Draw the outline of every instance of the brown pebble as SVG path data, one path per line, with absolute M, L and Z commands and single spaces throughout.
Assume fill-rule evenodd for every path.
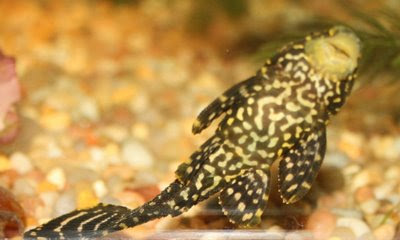
M 355 200 L 359 203 L 361 203 L 369 200 L 374 197 L 374 194 L 372 188 L 369 186 L 364 186 L 359 188 L 358 188 L 355 193 Z
M 306 229 L 312 232 L 315 239 L 327 239 L 330 235 L 333 230 L 334 230 L 336 222 L 336 216 L 331 213 L 330 211 L 323 209 L 319 209 L 310 215 L 308 220 L 306 224 Z
M 348 202 L 348 197 L 345 193 L 340 191 L 337 191 L 332 194 L 328 195 L 324 195 L 319 198 L 318 201 L 318 206 L 322 208 L 330 209 L 335 208 L 341 208 L 346 207 L 346 206 Z
M 151 186 L 135 187 L 137 188 L 128 189 L 126 189 L 137 193 L 143 197 L 145 201 L 148 201 L 154 198 L 154 197 L 160 193 L 160 190 L 158 186 L 154 185 L 149 185 Z
M 26 222 L 25 214 L 23 209 L 17 201 L 11 192 L 1 187 L 0 188 L 0 238 L 11 238 L 20 235 L 24 230 Z
M 139 207 L 140 206 L 145 203 L 145 200 L 142 195 L 139 194 L 135 192 L 127 190 L 124 191 L 116 194 L 115 193 L 115 198 L 117 198 L 122 204 L 123 205 L 133 208 Z

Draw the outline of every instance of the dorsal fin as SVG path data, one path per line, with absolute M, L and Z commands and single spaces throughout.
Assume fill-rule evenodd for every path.
M 216 99 L 210 104 L 202 111 L 200 113 L 194 123 L 192 129 L 193 134 L 197 134 L 206 128 L 217 118 L 222 114 L 228 110 L 234 105 L 237 105 L 250 96 L 248 95 L 255 91 L 252 88 L 257 85 L 257 82 L 261 82 L 262 78 L 259 74 L 255 76 L 250 78 L 235 85 L 223 93 L 220 97 Z

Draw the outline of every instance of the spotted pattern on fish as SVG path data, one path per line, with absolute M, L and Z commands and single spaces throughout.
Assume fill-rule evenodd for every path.
M 196 135 L 206 128 L 218 117 L 224 115 L 214 135 L 190 156 L 189 161 L 181 164 L 176 171 L 177 179 L 152 200 L 135 209 L 130 209 L 120 206 L 100 204 L 92 208 L 73 211 L 25 233 L 24 238 L 88 238 L 106 235 L 111 232 L 133 227 L 157 218 L 179 215 L 212 195 L 219 194 L 219 203 L 228 219 L 238 225 L 251 226 L 259 223 L 268 199 L 270 184 L 270 167 L 274 161 L 279 161 L 279 190 L 284 203 L 293 203 L 302 198 L 310 189 L 317 175 L 323 160 L 326 148 L 326 127 L 330 117 L 338 112 L 351 92 L 360 55 L 360 42 L 353 32 L 345 27 L 337 26 L 327 31 L 310 35 L 299 41 L 286 45 L 259 70 L 256 75 L 234 86 L 225 92 L 200 113 L 194 123 L 192 131 Z

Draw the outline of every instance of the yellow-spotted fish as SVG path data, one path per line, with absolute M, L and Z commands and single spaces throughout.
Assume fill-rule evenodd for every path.
M 260 222 L 262 213 L 267 202 L 270 188 L 270 167 L 274 161 L 279 160 L 279 190 L 284 203 L 294 203 L 303 197 L 310 189 L 323 161 L 326 148 L 326 126 L 331 115 L 335 115 L 345 102 L 352 88 L 360 56 L 360 41 L 353 31 L 343 26 L 336 26 L 324 32 L 312 34 L 299 41 L 286 45 L 274 56 L 252 77 L 239 83 L 226 91 L 199 114 L 193 126 L 192 132 L 197 135 L 223 113 L 224 116 L 214 135 L 190 156 L 190 161 L 179 166 L 176 172 L 176 180 L 152 200 L 135 209 L 112 205 L 100 204 L 92 208 L 77 210 L 61 216 L 25 233 L 24 238 L 88 238 L 106 235 L 113 232 L 136 226 L 157 218 L 180 215 L 198 203 L 217 194 L 224 213 L 231 222 L 240 225 L 251 226 Z

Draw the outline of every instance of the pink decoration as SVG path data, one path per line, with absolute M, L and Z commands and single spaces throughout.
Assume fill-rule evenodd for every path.
M 20 85 L 16 74 L 15 67 L 15 59 L 11 57 L 5 56 L 0 50 L 0 142 L 8 142 L 12 140 L 16 135 L 18 127 L 18 117 L 15 112 L 13 104 L 20 100 Z

